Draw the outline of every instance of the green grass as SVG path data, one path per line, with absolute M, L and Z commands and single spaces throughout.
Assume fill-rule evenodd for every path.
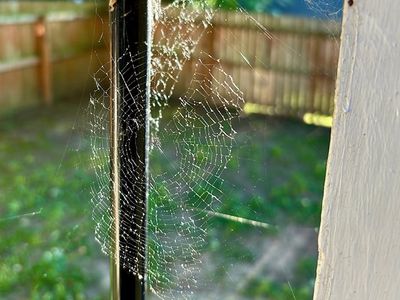
M 0 166 L 0 240 L 0 294 L 9 299 L 104 299 L 104 291 L 98 287 L 99 278 L 92 268 L 98 261 L 107 260 L 99 253 L 98 246 L 94 241 L 89 200 L 89 187 L 94 178 L 84 162 L 88 160 L 88 148 L 78 152 L 73 151 L 70 138 L 72 125 L 73 109 L 58 109 L 32 113 L 24 112 L 3 118 L 1 123 Z M 92 286 L 95 291 L 88 291 Z
M 90 187 L 96 179 L 89 167 L 90 148 L 87 138 L 86 120 L 81 110 L 70 105 L 61 105 L 51 109 L 26 111 L 1 117 L 0 128 L 0 234 L 0 294 L 2 299 L 108 299 L 107 288 L 103 283 L 105 274 L 96 269 L 99 264 L 107 265 L 107 258 L 100 253 L 99 246 L 95 241 L 93 223 L 91 218 Z M 232 158 L 223 174 L 214 178 L 222 192 L 219 196 L 221 204 L 215 207 L 217 212 L 275 225 L 276 231 L 267 231 L 244 224 L 221 218 L 212 218 L 205 248 L 213 258 L 215 272 L 210 276 L 222 282 L 226 279 L 225 267 L 239 262 L 248 265 L 256 263 L 260 255 L 257 245 L 249 245 L 246 238 L 260 239 L 256 243 L 276 237 L 288 226 L 318 227 L 329 137 L 329 130 L 305 125 L 295 122 L 255 116 L 238 120 L 234 125 L 238 132 L 232 152 Z M 313 249 L 303 255 L 290 275 L 290 285 L 283 279 L 271 279 L 267 276 L 254 277 L 240 293 L 251 299 L 293 299 L 293 292 L 297 299 L 311 299 L 316 259 L 316 253 Z M 152 170 L 163 170 L 165 163 L 165 157 L 153 156 Z M 198 189 L 189 201 L 199 203 L 198 195 L 207 190 L 207 185 L 200 183 Z M 164 153 L 173 153 L 173 143 L 164 143 Z M 228 243 L 236 245 L 226 253 L 225 248 Z M 160 184 L 157 188 L 162 193 L 164 187 Z M 200 203 L 205 203 L 211 199 L 203 198 Z M 205 154 L 199 149 L 198 157 Z
M 233 150 L 232 158 L 228 164 L 228 168 L 222 176 L 225 181 L 221 188 L 223 192 L 223 205 L 219 208 L 221 212 L 235 215 L 281 226 L 293 223 L 315 227 L 319 226 L 322 195 L 326 161 L 329 141 L 329 130 L 305 125 L 292 121 L 253 116 L 242 121 L 237 126 L 241 126 Z
M 256 265 L 265 249 L 254 250 L 254 246 L 249 246 L 246 238 L 255 237 L 256 243 L 261 244 L 263 240 L 271 240 L 272 246 L 274 237 L 284 234 L 285 229 L 289 226 L 318 228 L 320 220 L 322 195 L 329 139 L 329 130 L 305 125 L 292 121 L 253 116 L 240 120 L 236 125 L 238 132 L 233 150 L 232 158 L 222 176 L 225 183 L 221 185 L 222 193 L 222 203 L 218 209 L 219 212 L 273 225 L 273 230 L 268 231 L 255 229 L 248 225 L 217 218 L 213 219 L 214 234 L 210 236 L 210 250 L 216 253 L 214 263 L 221 268 L 235 261 L 247 261 L 249 265 Z M 276 300 L 295 299 L 312 299 L 317 256 L 316 249 L 316 233 L 313 248 L 298 254 L 298 263 L 286 278 L 270 279 L 268 270 L 264 270 L 259 276 L 247 283 L 241 293 L 251 299 L 272 299 Z M 234 245 L 236 251 L 226 252 L 220 241 L 233 240 L 229 245 Z

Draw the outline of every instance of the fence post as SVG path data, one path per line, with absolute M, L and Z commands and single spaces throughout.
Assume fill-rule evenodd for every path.
M 40 16 L 37 21 L 35 25 L 35 31 L 37 50 L 39 62 L 38 73 L 38 77 L 40 92 L 42 100 L 45 105 L 50 105 L 53 101 L 52 97 L 51 78 L 51 58 L 50 49 L 48 41 L 48 36 L 45 16 Z
M 320 72 L 320 44 L 320 38 L 317 36 L 313 36 L 310 41 L 310 61 L 311 65 L 310 74 L 310 101 L 311 105 L 308 107 L 308 111 L 312 113 L 320 113 L 319 105 L 318 101 L 320 101 L 318 93 L 317 93 L 320 80 L 319 72 Z M 313 23 L 313 31 L 316 24 Z
M 204 80 L 207 82 L 205 87 L 210 96 L 212 95 L 213 89 L 213 84 L 214 80 L 213 75 L 216 62 L 215 43 L 216 36 L 215 31 L 215 16 L 214 16 L 207 28 L 204 37 L 206 41 L 204 47 L 206 50 L 201 53 L 200 58 L 201 56 L 203 66 L 201 66 L 196 75 L 198 75 L 202 73 L 205 74 Z M 203 70 L 204 67 L 204 72 Z

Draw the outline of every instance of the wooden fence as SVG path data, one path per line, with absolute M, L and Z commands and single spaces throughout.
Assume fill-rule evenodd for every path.
M 186 65 L 180 76 L 181 79 L 191 78 L 196 60 L 206 53 L 219 60 L 226 73 L 231 75 L 244 94 L 246 104 L 245 109 L 280 115 L 304 118 L 305 114 L 324 115 L 332 115 L 336 72 L 339 49 L 340 23 L 332 21 L 321 21 L 288 17 L 228 12 L 218 12 L 212 20 L 212 25 L 206 31 L 191 60 Z M 0 107 L 13 106 L 21 106 L 41 101 L 48 104 L 54 99 L 75 97 L 80 94 L 87 96 L 87 90 L 93 89 L 94 82 L 90 77 L 108 58 L 108 31 L 107 20 L 91 14 L 80 15 L 76 14 L 50 15 L 46 17 L 27 17 L 9 22 L 0 20 Z M 189 80 L 179 80 L 174 96 L 180 96 L 188 89 Z M 102 34 L 104 39 L 98 41 Z
M 78 97 L 83 96 L 87 98 L 88 92 L 94 88 L 93 73 L 107 60 L 108 54 L 106 43 L 107 38 L 99 39 L 102 35 L 107 34 L 108 27 L 103 23 L 100 17 L 87 13 L 66 12 L 62 13 L 54 13 L 43 16 L 24 15 L 7 19 L 5 18 L 0 19 L 0 106 L 1 110 L 30 105 L 40 102 L 50 104 L 54 99 Z
M 181 78 L 191 78 L 198 58 L 209 55 L 218 59 L 226 73 L 231 75 L 243 93 L 246 103 L 245 109 L 257 111 L 270 114 L 302 118 L 306 115 L 323 116 L 330 116 L 333 111 L 336 74 L 339 49 L 340 23 L 336 21 L 322 21 L 282 16 L 277 17 L 263 14 L 254 14 L 250 15 L 240 12 L 220 12 L 215 15 L 212 24 L 203 37 L 191 61 L 181 74 Z M 175 94 L 179 97 L 188 87 L 190 81 L 184 79 L 177 87 Z M 309 120 L 315 123 L 317 120 Z

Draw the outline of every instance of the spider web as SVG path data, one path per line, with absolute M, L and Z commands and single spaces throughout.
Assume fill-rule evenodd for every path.
M 153 157 L 164 157 L 165 168 L 161 170 L 154 169 L 150 163 L 149 182 L 147 249 L 148 257 L 146 268 L 150 289 L 161 298 L 170 298 L 179 294 L 181 298 L 198 285 L 197 274 L 201 264 L 201 252 L 204 247 L 209 224 L 208 215 L 204 211 L 212 211 L 219 202 L 219 189 L 217 180 L 230 158 L 235 132 L 230 121 L 239 115 L 243 102 L 242 93 L 216 59 L 203 52 L 197 60 L 192 58 L 195 49 L 204 33 L 211 24 L 214 10 L 202 4 L 194 6 L 188 1 L 177 1 L 172 4 L 155 10 L 156 25 L 153 30 L 152 58 L 151 63 L 151 129 L 150 162 Z M 114 208 L 110 203 L 110 196 L 112 192 L 109 175 L 109 125 L 111 86 L 111 78 L 108 65 L 104 65 L 94 74 L 97 88 L 90 100 L 90 110 L 92 117 L 92 160 L 98 181 L 92 190 L 93 217 L 96 223 L 95 236 L 105 254 L 113 255 L 115 224 L 113 213 Z M 160 126 L 161 119 L 167 107 L 182 69 L 190 59 L 195 68 L 187 92 L 178 99 L 178 109 L 167 112 L 173 115 L 168 124 Z M 138 273 L 141 267 L 131 254 L 139 250 L 136 241 L 126 240 L 120 251 L 119 261 L 132 273 Z M 142 169 L 143 161 L 132 161 L 130 178 L 133 192 L 136 186 L 140 186 L 141 175 L 134 172 Z M 126 69 L 120 70 L 125 86 L 130 90 L 139 85 L 136 79 L 144 75 L 138 70 L 136 78 L 124 76 Z M 128 48 L 120 59 L 127 59 L 132 64 L 125 68 L 136 67 L 141 54 L 131 53 Z M 127 129 L 128 135 L 133 134 L 143 124 L 144 116 L 138 116 L 132 127 Z M 163 143 L 171 143 L 171 137 L 176 148 L 174 154 L 163 152 Z M 134 211 L 123 211 L 122 222 L 129 219 Z M 121 146 L 121 156 L 130 155 L 128 147 Z M 143 107 L 136 105 L 131 108 L 132 112 L 144 111 Z M 122 194 L 120 202 L 127 201 Z M 124 230 L 133 230 L 121 224 Z M 129 118 L 129 113 L 121 118 Z M 146 215 L 142 211 L 142 219 Z
M 151 291 L 161 299 L 191 299 L 197 289 L 212 284 L 200 276 L 209 229 L 212 225 L 211 216 L 217 214 L 222 201 L 223 172 L 231 158 L 236 133 L 234 125 L 244 108 L 244 95 L 236 83 L 235 76 L 230 74 L 215 55 L 199 49 L 199 45 L 212 26 L 216 10 L 205 3 L 188 0 L 178 0 L 167 6 L 155 3 L 151 63 L 149 173 L 149 192 L 147 213 L 148 225 L 146 236 L 137 235 L 147 240 L 147 249 L 136 249 L 144 244 L 130 239 L 130 231 L 138 229 L 128 227 L 133 214 L 139 214 L 135 208 L 121 212 L 122 244 L 118 259 L 125 268 L 136 275 L 144 267 L 147 271 L 147 279 Z M 110 105 L 112 78 L 109 65 L 103 65 L 94 75 L 97 88 L 90 99 L 92 165 L 98 179 L 92 189 L 93 218 L 96 224 L 95 236 L 103 252 L 110 256 L 114 255 L 115 231 L 114 207 L 110 202 L 112 187 L 110 180 Z M 126 68 L 119 71 L 128 92 L 137 89 L 144 91 L 139 82 L 145 71 L 138 64 L 144 54 L 131 52 L 128 47 L 119 59 L 129 62 Z M 127 197 L 143 192 L 138 187 L 143 186 L 143 176 L 139 173 L 144 167 L 144 162 L 137 157 L 128 162 L 131 187 L 126 196 L 121 195 L 121 203 L 128 203 Z M 129 140 L 144 123 L 145 116 L 138 113 L 146 110 L 136 102 L 122 118 L 130 120 L 125 139 Z M 259 22 L 239 7 L 240 12 L 247 17 L 247 21 L 259 30 L 259 34 L 268 39 L 274 39 L 273 34 Z M 260 62 L 248 46 L 247 52 L 235 49 L 237 59 L 244 61 L 252 68 Z M 185 93 L 176 98 L 173 90 L 182 82 L 188 82 Z M 121 158 L 132 157 L 130 148 L 122 142 L 120 153 Z M 143 253 L 145 250 L 147 254 L 146 266 L 139 265 L 146 260 L 135 257 L 131 253 Z M 125 76 L 126 70 L 133 67 L 136 71 L 136 77 Z M 146 216 L 142 210 L 137 222 L 141 224 Z M 283 45 L 287 52 L 291 52 L 290 45 Z M 166 151 L 172 143 L 175 151 Z M 324 9 L 315 3 L 316 10 Z M 314 5 L 312 1 L 306 1 L 310 5 Z M 191 70 L 189 78 L 187 69 Z

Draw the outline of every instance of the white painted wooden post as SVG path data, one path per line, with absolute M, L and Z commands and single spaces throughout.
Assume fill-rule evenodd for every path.
M 337 83 L 336 106 L 329 157 L 319 241 L 319 260 L 314 300 L 400 300 L 400 93 L 400 1 L 386 0 L 345 0 L 341 50 Z

